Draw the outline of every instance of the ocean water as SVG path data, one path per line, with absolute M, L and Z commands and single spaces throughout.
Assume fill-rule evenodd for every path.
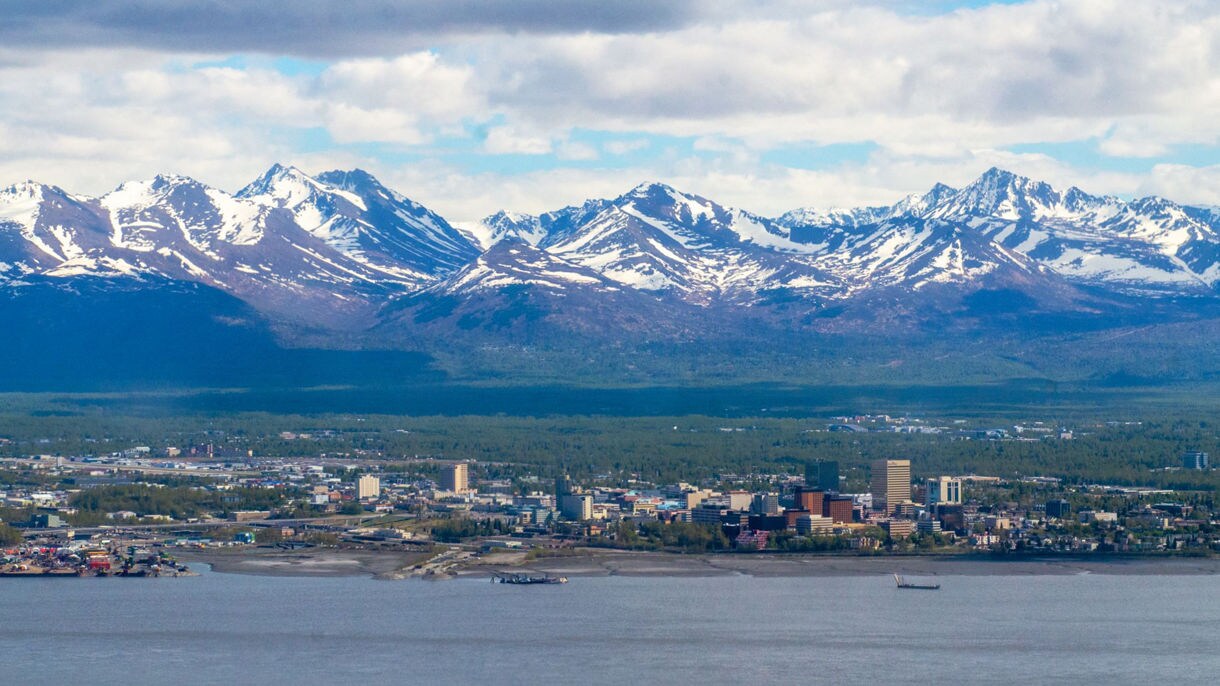
M 941 591 L 898 591 L 889 577 L 773 578 L 733 577 L 681 578 L 602 577 L 573 579 L 567 585 L 516 587 L 476 580 L 387 582 L 363 578 L 256 577 L 205 572 L 200 577 L 175 579 L 0 579 L 0 684 L 538 684 L 898 683 L 1049 684 L 1220 684 L 1220 576 L 941 576 Z

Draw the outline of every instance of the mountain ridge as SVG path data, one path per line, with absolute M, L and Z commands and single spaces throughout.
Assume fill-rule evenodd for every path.
M 486 298 L 482 307 L 494 309 L 497 291 L 539 291 L 537 316 L 585 331 L 603 328 L 560 311 L 577 300 L 606 298 L 609 304 L 582 308 L 589 315 L 641 325 L 636 317 L 611 315 L 612 307 L 632 307 L 686 322 L 660 331 L 698 331 L 701 317 L 726 334 L 739 324 L 810 332 L 851 329 L 854 323 L 896 321 L 883 311 L 904 312 L 905 327 L 945 326 L 976 292 L 1012 292 L 1004 302 L 1022 302 L 1032 312 L 1108 313 L 1128 310 L 1131 299 L 1215 299 L 1220 281 L 1220 212 L 1152 196 L 1129 201 L 1089 194 L 1073 186 L 1061 192 L 1049 184 L 994 167 L 959 189 L 938 183 L 889 205 L 825 210 L 801 208 L 771 219 L 657 182 L 642 183 L 614 198 L 596 199 L 536 215 L 498 211 L 473 228 L 458 227 L 360 169 L 327 171 L 313 176 L 279 162 L 233 195 L 187 177 L 165 174 L 125 184 L 98 198 L 74 195 L 57 187 L 28 181 L 0 189 L 0 289 L 20 288 L 32 276 L 65 283 L 76 278 L 174 280 L 204 285 L 232 295 L 283 326 L 342 332 L 378 332 L 387 315 L 395 318 L 398 340 L 366 343 L 395 346 L 412 337 L 400 311 L 420 308 L 428 298 Z M 1181 317 L 1195 316 L 1183 305 Z

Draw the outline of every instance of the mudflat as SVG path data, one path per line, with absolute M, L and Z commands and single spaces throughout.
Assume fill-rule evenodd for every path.
M 1030 557 L 996 558 L 972 555 L 920 556 L 877 555 L 867 556 L 792 554 L 684 554 L 663 552 L 574 549 L 555 556 L 532 557 L 524 553 L 494 553 L 476 557 L 465 552 L 449 561 L 421 552 L 320 548 L 291 551 L 248 548 L 182 552 L 181 560 L 210 564 L 215 572 L 275 576 L 372 576 L 388 579 L 409 578 L 485 577 L 504 571 L 569 576 L 661 576 L 670 577 L 736 575 L 763 577 L 821 577 L 900 574 L 915 576 L 1009 576 L 1092 574 L 1147 575 L 1220 575 L 1220 557 Z M 437 567 L 426 575 L 419 573 L 421 567 Z
M 1055 575 L 1084 573 L 1138 575 L 1220 574 L 1220 558 L 1142 558 L 1138 557 L 988 558 L 977 556 L 870 556 L 702 554 L 688 555 L 668 553 L 595 551 L 585 555 L 535 559 L 522 563 L 522 569 L 569 576 L 599 575 L 648 576 L 694 576 L 732 574 L 765 577 L 791 576 L 810 577 L 904 574 L 915 576 Z
M 347 576 L 377 576 L 389 574 L 414 565 L 430 557 L 428 553 L 319 548 L 290 551 L 255 548 L 207 550 L 183 552 L 177 556 L 184 561 L 209 564 L 214 572 L 271 576 L 307 576 L 324 577 Z

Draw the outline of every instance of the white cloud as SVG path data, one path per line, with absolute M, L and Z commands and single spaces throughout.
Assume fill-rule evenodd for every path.
M 1195 200 L 1216 195 L 1215 170 L 1162 164 L 1144 175 L 1074 168 L 1045 155 L 1003 153 L 1013 145 L 1096 140 L 1103 155 L 1156 159 L 1179 145 L 1220 144 L 1220 5 L 1203 1 L 1044 0 L 915 17 L 889 9 L 902 3 L 802 2 L 779 0 L 759 4 L 720 0 L 698 21 L 667 25 L 666 30 L 528 35 L 483 30 L 475 37 L 447 33 L 434 50 L 387 56 L 339 59 L 317 74 L 286 75 L 268 67 L 188 67 L 195 62 L 223 63 L 224 55 L 180 55 L 127 49 L 0 50 L 0 183 L 35 176 L 81 192 L 100 193 L 124 180 L 164 171 L 182 172 L 233 190 L 276 160 L 317 168 L 359 165 L 407 183 L 401 190 L 462 219 L 505 208 L 536 212 L 593 196 L 618 194 L 642 179 L 657 178 L 765 214 L 799 206 L 890 202 L 939 180 L 962 184 L 992 164 L 1094 192 L 1131 193 L 1162 189 L 1168 197 Z M 467 136 L 494 121 L 481 143 L 484 154 L 552 155 L 561 169 L 519 174 L 470 174 L 446 162 L 436 140 Z M 878 149 L 870 158 L 815 172 L 763 164 L 765 150 L 807 143 L 874 143 Z M 563 161 L 596 161 L 600 151 L 572 134 L 575 128 L 622 134 L 597 146 L 610 158 L 646 151 L 636 168 L 563 169 Z M 318 150 L 325 135 L 338 144 L 374 143 L 434 157 L 399 169 L 340 148 Z M 648 139 L 649 133 L 694 138 L 698 155 Z
M 725 23 L 699 25 L 674 33 L 547 37 L 522 45 L 509 41 L 480 42 L 479 61 L 488 66 L 490 103 L 532 123 L 683 135 L 729 136 L 765 146 L 800 140 L 827 142 L 873 140 L 907 150 L 959 152 L 972 147 L 1094 136 L 1122 122 L 1147 122 L 1149 130 L 1167 116 L 1191 126 L 1172 128 L 1177 136 L 1212 138 L 1218 124 L 1203 115 L 1183 122 L 1181 112 L 1212 113 L 1220 106 L 1220 7 L 1202 3 L 1138 3 L 1098 0 L 1085 3 L 1036 2 L 915 18 L 872 7 L 797 14 L 785 20 L 733 19 Z
M 535 214 L 582 202 L 589 198 L 615 198 L 644 180 L 657 180 L 728 205 L 772 217 L 798 207 L 824 207 L 892 204 L 908 194 L 925 192 L 938 180 L 960 187 L 970 182 L 988 168 L 998 166 L 1047 181 L 1060 188 L 1077 185 L 1087 192 L 1137 194 L 1142 178 L 1136 175 L 1078 170 L 1044 155 L 978 150 L 953 159 L 896 157 L 882 150 L 865 161 L 820 171 L 787 168 L 771 165 L 740 166 L 725 158 L 680 157 L 659 160 L 641 167 L 560 169 L 514 174 L 494 173 L 470 174 L 440 160 L 427 160 L 402 166 L 386 166 L 370 159 L 319 160 L 305 169 L 360 166 L 378 175 L 384 182 L 456 222 L 474 222 L 503 208 Z
M 603 150 L 613 155 L 619 156 L 648 148 L 650 144 L 648 139 L 642 139 L 620 140 L 608 141 L 602 145 Z
M 1141 195 L 1157 195 L 1170 198 L 1182 203 L 1203 205 L 1220 206 L 1220 164 L 1203 167 L 1193 167 L 1184 165 L 1160 164 L 1155 166 L 1149 176 L 1141 181 L 1135 192 Z
M 420 117 L 442 120 L 460 119 L 482 110 L 485 106 L 482 96 L 473 84 L 476 70 L 469 65 L 444 63 L 435 53 L 419 52 L 388 59 L 364 59 L 340 61 L 324 71 L 319 78 L 316 95 L 364 107 L 398 109 L 411 112 Z
M 561 143 L 556 150 L 556 155 L 560 160 L 573 161 L 589 161 L 599 159 L 599 154 L 596 148 L 586 144 L 569 140 Z
M 550 153 L 553 148 L 550 140 L 545 137 L 523 133 L 511 127 L 505 126 L 499 126 L 489 130 L 484 143 L 484 151 L 490 154 L 516 154 L 541 155 Z
M 390 108 L 367 109 L 343 103 L 332 103 L 324 107 L 323 122 L 334 140 L 339 144 L 371 141 L 399 143 L 406 145 L 421 144 L 429 138 L 420 131 L 417 120 L 410 113 Z

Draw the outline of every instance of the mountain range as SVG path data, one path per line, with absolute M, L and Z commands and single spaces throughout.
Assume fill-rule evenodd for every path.
M 472 226 L 457 226 L 360 170 L 325 172 L 314 176 L 277 164 L 234 195 L 179 175 L 127 183 L 96 199 L 31 181 L 0 189 L 0 313 L 14 324 L 6 346 L 32 355 L 28 323 L 40 322 L 66 337 L 94 337 L 111 322 L 128 321 L 140 309 L 140 332 L 172 322 L 179 346 L 185 331 L 207 329 L 213 348 L 238 350 L 250 342 L 225 346 L 226 331 L 264 331 L 262 349 L 410 350 L 434 353 L 463 349 L 564 348 L 587 351 L 634 346 L 719 346 L 731 342 L 759 354 L 825 350 L 832 336 L 854 341 L 935 341 L 962 349 L 992 342 L 1074 337 L 1095 348 L 1103 337 L 1167 326 L 1210 327 L 1220 311 L 1220 209 L 1182 205 L 1157 196 L 1128 200 L 1063 189 L 993 167 L 962 189 L 939 184 L 887 206 L 834 209 L 801 208 L 770 218 L 657 183 L 644 183 L 613 199 L 596 199 L 536 216 L 501 211 Z M 118 346 L 138 334 L 127 329 L 111 336 Z

